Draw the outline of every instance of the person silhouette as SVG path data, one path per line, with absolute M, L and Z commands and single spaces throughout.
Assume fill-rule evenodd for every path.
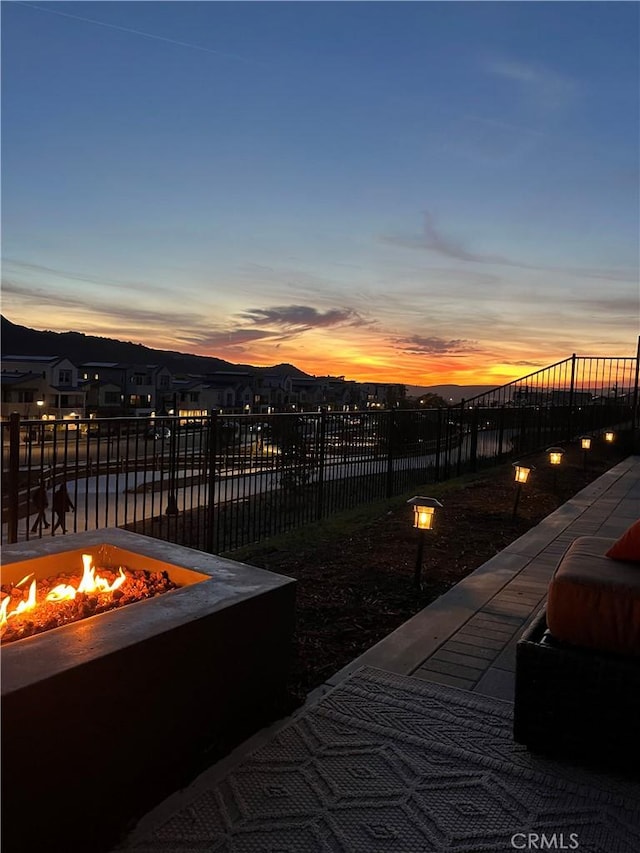
M 53 498 L 53 510 L 55 517 L 55 522 L 51 532 L 55 532 L 58 527 L 62 527 L 62 532 L 66 534 L 66 513 L 71 510 L 75 512 L 75 507 L 71 500 L 67 490 L 66 484 L 62 483 L 54 493 Z
M 46 509 L 49 504 L 46 487 L 44 483 L 40 483 L 31 495 L 31 502 L 36 512 L 36 517 L 31 528 L 31 533 L 36 533 L 39 528 L 49 528 L 49 524 L 46 517 Z

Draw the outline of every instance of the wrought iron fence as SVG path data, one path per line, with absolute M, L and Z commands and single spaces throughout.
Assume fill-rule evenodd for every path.
M 4 543 L 62 533 L 121 526 L 216 553 L 226 552 L 369 501 L 404 493 L 417 486 L 438 481 L 559 443 L 571 441 L 584 432 L 595 435 L 611 427 L 633 431 L 638 425 L 638 358 L 588 358 L 575 356 L 455 406 L 432 409 L 289 413 L 262 415 L 215 415 L 201 418 L 107 419 L 64 421 L 21 421 L 17 415 L 2 424 L 3 481 L 2 498 L 2 536 Z M 40 515 L 35 492 L 42 483 L 49 504 Z M 65 486 L 73 508 L 66 512 L 61 509 L 61 486 Z

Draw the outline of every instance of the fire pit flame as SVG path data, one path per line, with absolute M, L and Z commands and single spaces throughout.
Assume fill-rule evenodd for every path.
M 74 600 L 78 593 L 97 594 L 112 592 L 120 587 L 126 580 L 126 576 L 121 566 L 115 580 L 110 584 L 107 579 L 97 574 L 92 564 L 92 556 L 88 554 L 82 554 L 84 572 L 77 589 L 69 584 L 60 584 L 53 588 L 46 596 L 45 601 L 60 602 Z M 11 600 L 10 595 L 3 599 L 0 605 L 0 630 L 4 630 L 9 619 L 20 615 L 36 608 L 36 579 L 31 582 L 27 598 L 20 601 L 12 611 L 7 611 Z M 15 588 L 19 588 L 32 577 L 30 573 L 17 584 Z
M 10 602 L 10 598 L 5 598 L 0 605 L 0 629 L 4 628 L 7 622 L 8 617 L 20 615 L 26 611 L 34 609 L 36 605 L 36 580 L 34 579 L 29 588 L 27 599 L 20 601 L 13 612 L 7 613 L 8 606 Z M 32 577 L 30 573 L 15 586 L 20 587 Z
M 46 601 L 54 601 L 73 600 L 77 593 L 101 593 L 112 592 L 121 586 L 126 579 L 124 572 L 120 567 L 118 576 L 114 582 L 110 585 L 107 579 L 95 574 L 95 569 L 92 564 L 92 556 L 87 554 L 83 554 L 82 558 L 84 570 L 83 575 L 77 590 L 70 585 L 64 584 L 59 584 L 50 591 L 46 597 Z

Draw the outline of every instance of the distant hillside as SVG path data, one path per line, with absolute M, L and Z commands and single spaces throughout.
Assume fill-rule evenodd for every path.
M 431 393 L 439 395 L 447 402 L 458 403 L 463 399 L 467 400 L 475 396 L 494 389 L 496 385 L 483 385 L 465 386 L 453 385 L 419 386 L 407 385 L 407 396 L 416 397 L 426 393 Z
M 204 374 L 222 370 L 239 372 L 248 371 L 259 373 L 267 372 L 305 377 L 309 375 L 289 364 L 280 364 L 269 367 L 255 367 L 250 365 L 234 364 L 219 358 L 193 355 L 172 351 L 157 350 L 138 344 L 74 332 L 40 331 L 14 324 L 2 315 L 0 331 L 3 355 L 65 356 L 78 364 L 90 361 L 115 362 L 131 362 L 141 364 L 157 364 L 166 366 L 175 374 Z

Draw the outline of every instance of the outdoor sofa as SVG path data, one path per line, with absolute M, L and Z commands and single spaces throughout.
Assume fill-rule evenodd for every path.
M 560 560 L 550 583 L 546 606 L 540 611 L 523 634 L 516 647 L 516 682 L 514 716 L 514 739 L 535 751 L 555 756 L 564 756 L 640 771 L 640 519 L 618 540 L 589 536 L 575 539 Z

